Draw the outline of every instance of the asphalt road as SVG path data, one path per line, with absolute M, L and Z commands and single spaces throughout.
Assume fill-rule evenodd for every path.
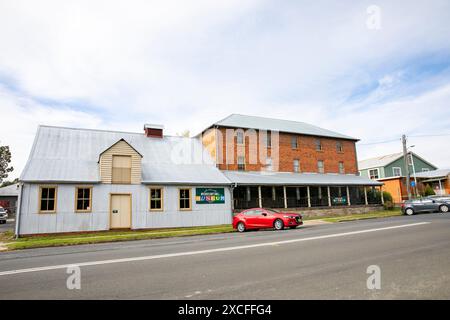
M 450 299 L 450 215 L 424 214 L 415 216 L 360 221 L 304 227 L 294 230 L 253 232 L 166 239 L 39 249 L 0 253 L 0 299 L 240 299 L 417 299 Z M 81 265 L 81 289 L 69 290 L 66 285 L 68 276 L 66 267 L 71 264 Z M 381 273 L 381 289 L 367 289 L 367 268 L 372 265 L 379 266 Z
M 2 232 L 9 231 L 9 230 L 13 231 L 15 226 L 15 222 L 13 221 L 8 221 L 4 224 L 0 224 L 0 233 Z

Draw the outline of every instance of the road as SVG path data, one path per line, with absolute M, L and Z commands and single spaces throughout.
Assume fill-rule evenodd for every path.
M 10 231 L 14 231 L 15 223 L 14 221 L 9 220 L 4 224 L 0 224 L 0 234 L 1 232 Z
M 54 248 L 47 248 L 0 253 L 0 299 L 215 299 L 450 299 L 450 215 L 424 214 L 410 217 L 400 217 L 301 227 L 295 230 L 253 232 L 127 242 Z M 81 265 L 81 289 L 68 290 L 66 284 L 68 276 L 66 266 L 72 264 Z M 378 265 L 381 272 L 381 289 L 369 290 L 366 284 L 369 275 L 366 271 L 369 265 Z

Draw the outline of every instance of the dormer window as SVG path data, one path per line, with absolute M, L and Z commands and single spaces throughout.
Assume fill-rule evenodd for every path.
M 99 163 L 100 175 L 102 183 L 111 184 L 141 184 L 141 166 L 142 156 L 136 149 L 123 139 L 121 139 L 101 153 L 99 159 Z
M 112 160 L 113 158 L 112 165 L 112 183 L 117 184 L 131 184 L 131 168 L 132 160 L 131 156 L 115 155 L 113 155 Z

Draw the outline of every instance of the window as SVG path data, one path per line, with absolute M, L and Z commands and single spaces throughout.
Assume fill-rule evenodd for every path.
M 296 172 L 300 172 L 300 164 L 299 159 L 294 159 L 293 162 L 293 171 Z
M 181 188 L 183 189 L 179 189 L 179 209 L 182 210 L 191 210 L 191 189 L 187 188 Z
M 239 156 L 237 160 L 238 160 L 238 170 L 241 171 L 245 171 L 245 157 L 241 156 Z
M 321 151 L 322 150 L 322 146 L 321 141 L 320 139 L 316 139 L 315 142 L 315 146 L 317 151 Z
M 343 147 L 342 142 L 338 141 L 337 143 L 336 141 L 336 149 L 338 153 L 342 153 L 343 151 Z
M 40 190 L 40 195 L 39 212 L 44 213 L 49 213 L 56 212 L 57 187 L 41 187 Z
M 163 209 L 163 188 L 155 188 L 151 187 L 150 190 L 150 211 L 162 211 Z
M 402 175 L 401 170 L 401 168 L 399 167 L 393 167 L 392 170 L 393 172 L 393 176 L 400 176 Z
M 324 161 L 320 160 L 317 162 L 318 168 L 318 172 L 320 173 L 324 173 Z
M 92 188 L 90 187 L 77 187 L 76 190 L 75 195 L 76 199 L 75 197 L 76 212 L 91 212 L 92 208 L 91 206 L 92 200 Z
M 130 184 L 131 182 L 131 156 L 130 156 L 113 155 L 112 172 L 112 183 L 119 184 Z
M 369 178 L 372 179 L 378 179 L 379 177 L 379 172 L 378 168 L 374 169 L 370 169 L 368 172 Z
M 422 168 L 422 172 L 427 172 L 431 170 L 428 168 Z
M 267 132 L 266 141 L 266 145 L 269 149 L 271 146 L 271 132 L 269 131 Z
M 340 174 L 344 174 L 345 172 L 344 166 L 344 162 L 340 161 L 342 162 L 339 162 L 339 172 Z
M 237 144 L 241 144 L 240 145 L 244 144 L 244 133 L 240 130 L 236 132 L 237 140 Z
M 291 136 L 291 148 L 293 149 L 297 149 L 298 147 L 298 140 L 297 136 Z
M 268 157 L 267 159 L 266 157 L 266 168 L 268 171 L 272 171 L 272 158 Z

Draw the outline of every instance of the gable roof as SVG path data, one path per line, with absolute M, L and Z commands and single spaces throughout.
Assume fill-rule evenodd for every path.
M 384 167 L 399 159 L 403 157 L 403 152 L 398 152 L 400 153 L 396 153 L 377 157 L 359 161 L 358 166 L 359 170 L 361 170 L 379 167 Z M 434 168 L 438 168 L 432 164 L 415 153 L 413 152 L 408 152 L 408 154 L 412 154 L 415 157 L 428 164 Z
M 101 155 L 109 150 L 119 143 L 122 142 L 124 142 L 134 150 L 141 158 L 143 157 L 141 153 L 138 151 L 129 143 L 124 139 L 123 138 L 114 143 L 106 149 L 99 154 L 99 160 L 100 162 L 100 157 Z
M 361 170 L 378 167 L 383 167 L 394 161 L 404 156 L 402 152 L 398 153 L 395 153 L 367 159 L 359 161 L 358 166 L 359 170 Z
M 325 129 L 303 122 L 270 118 L 255 116 L 236 114 L 232 114 L 227 117 L 213 124 L 201 132 L 203 132 L 214 126 L 219 126 L 237 128 L 252 129 L 267 130 L 299 134 L 324 137 L 328 137 L 344 139 L 357 141 L 359 139 Z
M 0 188 L 0 196 L 18 196 L 19 190 L 19 184 L 13 184 L 8 186 Z
M 192 138 L 166 136 L 162 138 L 149 138 L 143 133 L 137 133 L 83 129 L 43 126 L 39 126 L 29 158 L 20 178 L 23 182 L 96 183 L 100 182 L 98 163 L 99 155 L 112 145 L 123 139 L 142 156 L 142 183 L 190 183 L 224 185 L 228 186 L 229 182 L 214 165 L 213 161 L 198 139 Z

